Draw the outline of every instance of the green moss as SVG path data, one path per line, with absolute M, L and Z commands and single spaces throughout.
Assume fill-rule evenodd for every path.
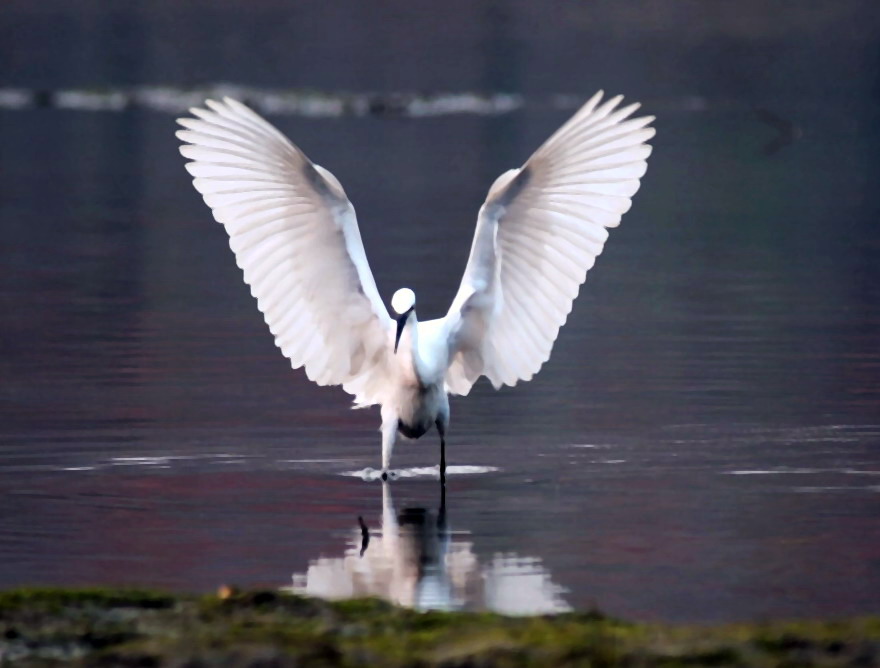
M 29 609 L 54 609 L 90 606 L 98 606 L 104 608 L 121 608 L 126 607 L 159 609 L 172 607 L 175 603 L 175 598 L 169 594 L 146 590 L 133 589 L 86 588 L 76 589 L 30 588 L 0 592 L 0 613 L 25 607 Z
M 594 666 L 799 666 L 877 665 L 880 661 L 880 620 L 874 618 L 827 622 L 798 622 L 697 627 L 636 624 L 610 618 L 596 611 L 551 617 L 509 618 L 487 613 L 416 612 L 373 599 L 333 603 L 270 591 L 228 592 L 226 596 L 176 596 L 157 592 L 103 589 L 58 590 L 34 589 L 0 593 L 0 658 L 40 665 L 47 663 L 162 666 L 167 665 L 205 665 L 402 666 Z
M 356 618 L 378 614 L 386 614 L 395 608 L 389 603 L 378 598 L 364 598 L 362 599 L 355 599 L 336 602 L 333 605 L 334 609 L 339 613 L 343 615 Z

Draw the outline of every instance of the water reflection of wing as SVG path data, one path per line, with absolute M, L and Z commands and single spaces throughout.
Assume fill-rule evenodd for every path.
M 511 615 L 545 614 L 565 611 L 571 609 L 562 598 L 565 589 L 552 582 L 540 559 L 534 558 L 523 558 L 516 555 L 495 555 L 490 563 L 483 568 L 485 587 L 485 608 Z
M 446 522 L 445 486 L 441 485 L 440 506 L 436 514 L 424 508 L 406 508 L 397 516 L 389 485 L 383 483 L 381 536 L 372 533 L 362 554 L 364 526 L 354 531 L 343 558 L 319 558 L 310 564 L 306 573 L 293 575 L 292 591 L 331 600 L 365 596 L 377 596 L 401 605 L 418 609 L 487 609 L 507 614 L 543 614 L 569 610 L 562 598 L 563 589 L 552 582 L 539 559 L 518 557 L 514 555 L 495 555 L 487 564 L 481 565 L 470 541 L 454 537 Z

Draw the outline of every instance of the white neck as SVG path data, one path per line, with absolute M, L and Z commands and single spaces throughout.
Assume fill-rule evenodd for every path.
M 419 352 L 418 339 L 418 321 L 414 310 L 408 318 L 407 322 L 401 335 L 396 356 L 398 366 L 406 382 L 410 384 L 426 385 L 428 373 L 423 360 Z

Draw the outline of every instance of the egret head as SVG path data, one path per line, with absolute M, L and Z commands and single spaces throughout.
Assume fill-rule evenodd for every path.
M 391 303 L 393 310 L 398 314 L 397 321 L 397 327 L 394 350 L 396 354 L 400 339 L 410 315 L 414 311 L 415 305 L 415 294 L 410 288 L 401 288 L 395 292 L 392 298 Z
M 391 302 L 391 306 L 398 315 L 403 315 L 415 307 L 415 294 L 410 288 L 401 288 L 394 293 Z

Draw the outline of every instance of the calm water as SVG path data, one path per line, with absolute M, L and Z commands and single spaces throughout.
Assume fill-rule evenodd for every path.
M 444 495 L 430 469 L 439 457 L 434 435 L 397 447 L 394 464 L 406 474 L 388 486 L 354 474 L 379 465 L 378 413 L 348 410 L 349 400 L 340 389 L 314 387 L 276 351 L 218 226 L 191 187 L 173 138 L 173 115 L 139 105 L 116 113 L 37 108 L 0 110 L 0 270 L 0 378 L 0 585 L 110 583 L 209 591 L 223 583 L 287 588 L 330 596 L 372 593 L 418 607 L 486 608 L 516 613 L 596 606 L 615 614 L 644 619 L 715 620 L 876 613 L 880 580 L 880 197 L 877 192 L 880 134 L 873 81 L 866 75 L 847 78 L 838 97 L 821 98 L 823 71 L 803 79 L 781 36 L 779 68 L 745 94 L 724 53 L 676 78 L 658 61 L 658 77 L 620 65 L 608 77 L 658 116 L 655 152 L 635 203 L 590 274 L 550 361 L 533 382 L 496 393 L 482 381 L 466 399 L 453 399 L 448 456 L 453 469 Z M 455 85 L 443 59 L 427 83 L 454 90 L 521 90 L 521 104 L 508 113 L 325 118 L 278 114 L 271 119 L 341 180 L 358 211 L 368 256 L 383 297 L 405 284 L 416 290 L 424 319 L 443 314 L 458 286 L 479 205 L 495 175 L 521 162 L 566 116 L 566 85 L 556 74 L 543 84 L 535 73 L 550 63 L 515 64 L 523 78 L 510 82 L 510 59 L 494 60 L 496 51 L 552 40 L 546 24 L 526 39 L 527 10 L 520 8 L 498 33 L 462 33 L 487 75 Z M 84 73 L 102 57 L 78 53 L 66 69 L 24 56 L 3 85 L 31 90 L 95 84 Z M 100 81 L 124 86 L 160 82 L 180 46 L 165 45 L 142 64 L 100 74 Z M 800 139 L 769 156 L 762 149 L 777 133 L 752 110 L 767 107 L 798 125 Z M 306 78 L 284 82 L 238 63 L 234 74 L 243 84 L 308 86 Z M 330 86 L 391 91 L 393 79 L 362 85 L 328 75 Z M 850 56 L 835 42 L 817 47 L 842 72 Z M 13 3 L 32 35 L 42 25 L 22 3 Z M 730 91 L 699 84 L 713 78 L 714 68 L 727 72 Z M 199 76 L 222 78 L 194 58 Z M 583 99 L 594 83 L 581 81 L 574 88 Z M 409 91 L 409 70 L 393 70 Z M 60 43 L 79 44 L 73 27 Z M 856 41 L 862 58 L 872 43 Z

